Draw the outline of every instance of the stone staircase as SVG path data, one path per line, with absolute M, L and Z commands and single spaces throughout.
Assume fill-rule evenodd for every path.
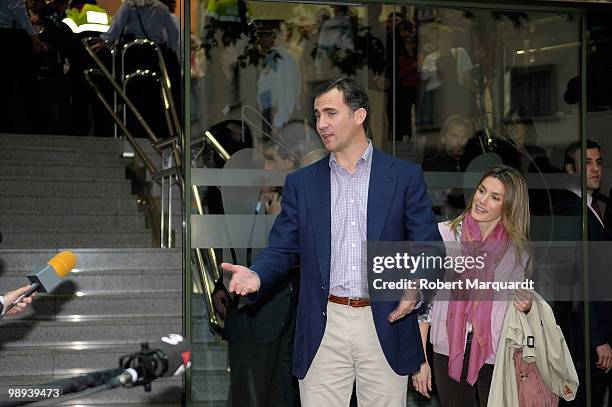
M 16 135 L 0 135 L 0 227 L 4 239 L 1 248 L 114 247 L 151 247 L 151 231 L 145 228 L 143 212 L 139 212 L 136 197 L 131 195 L 130 181 L 125 178 L 125 164 L 120 157 L 123 150 L 123 141 L 88 137 L 34 136 L 20 134 Z
M 69 274 L 54 294 L 39 296 L 28 311 L 16 318 L 4 318 L 0 325 L 0 389 L 12 385 L 39 384 L 96 370 L 118 367 L 118 357 L 138 351 L 141 341 L 157 342 L 165 334 L 182 331 L 182 313 L 181 251 L 174 249 L 74 249 L 78 263 L 76 272 Z M 136 404 L 169 403 L 180 404 L 182 382 L 180 377 L 156 381 L 150 394 L 144 394 L 142 389 L 124 389 L 102 392 L 90 397 L 70 400 L 66 405 L 120 403 Z M 56 250 L 3 249 L 0 253 L 1 269 L 0 292 L 23 284 L 25 275 L 34 267 L 45 263 L 56 254 Z
M 0 392 L 11 386 L 43 383 L 96 370 L 118 367 L 118 357 L 138 351 L 141 341 L 157 342 L 166 333 L 182 332 L 183 268 L 182 250 L 151 248 L 151 230 L 145 226 L 145 216 L 131 192 L 130 180 L 125 179 L 125 162 L 120 157 L 125 148 L 124 141 L 84 137 L 0 135 L 0 227 L 4 240 L 0 245 L 0 294 L 22 285 L 33 268 L 44 264 L 59 251 L 70 249 L 77 255 L 77 266 L 52 295 L 40 295 L 24 314 L 0 320 Z M 192 405 L 221 407 L 225 405 L 229 380 L 226 368 L 226 348 L 210 332 L 202 299 L 195 293 L 192 299 L 193 342 Z M 111 390 L 64 400 L 54 405 L 139 405 L 156 406 L 181 405 L 183 386 L 182 377 L 157 380 L 149 394 L 141 388 Z M 175 215 L 174 227 L 178 228 L 180 215 Z

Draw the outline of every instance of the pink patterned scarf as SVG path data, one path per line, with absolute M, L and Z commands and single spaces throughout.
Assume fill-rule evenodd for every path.
M 460 383 L 464 359 L 467 321 L 471 323 L 473 337 L 470 352 L 467 382 L 473 386 L 478 377 L 478 373 L 488 357 L 493 353 L 491 334 L 491 316 L 493 301 L 493 290 L 464 290 L 453 290 L 448 306 L 447 331 L 449 342 L 449 376 Z M 507 251 L 509 244 L 507 233 L 501 221 L 496 226 L 492 233 L 483 242 L 478 224 L 468 212 L 461 225 L 461 251 L 463 256 L 482 256 L 486 253 L 484 268 L 468 268 L 462 273 L 455 273 L 455 280 L 476 279 L 489 282 L 494 281 L 495 269 Z

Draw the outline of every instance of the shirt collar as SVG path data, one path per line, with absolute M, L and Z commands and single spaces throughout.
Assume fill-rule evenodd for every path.
M 367 138 L 368 145 L 367 147 L 358 161 L 357 166 L 359 163 L 363 163 L 369 165 L 371 164 L 373 153 L 373 146 L 371 140 Z M 332 169 L 339 165 L 337 162 L 336 156 L 334 152 L 331 152 L 329 159 L 329 164 Z
M 580 189 L 570 189 L 570 191 L 577 195 L 577 196 L 581 198 L 582 196 L 582 190 Z M 587 206 L 591 207 L 592 202 L 593 198 L 591 194 L 587 194 Z

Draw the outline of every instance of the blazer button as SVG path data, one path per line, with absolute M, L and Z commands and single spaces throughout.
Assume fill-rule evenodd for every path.
M 326 312 L 322 312 L 323 317 L 326 318 Z
M 324 292 L 326 287 L 324 286 L 323 286 L 321 287 Z

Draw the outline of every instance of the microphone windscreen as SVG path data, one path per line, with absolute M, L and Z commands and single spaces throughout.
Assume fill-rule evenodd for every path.
M 70 251 L 63 251 L 51 259 L 48 263 L 55 271 L 57 275 L 61 278 L 65 277 L 72 269 L 76 266 L 77 260 L 76 256 Z
M 181 335 L 175 334 L 171 334 L 161 338 L 161 343 L 157 343 L 152 346 L 153 349 L 158 349 L 166 355 L 167 365 L 168 363 L 167 369 L 163 374 L 163 376 L 174 376 L 182 374 L 187 369 L 191 367 L 191 346 L 185 341 Z

